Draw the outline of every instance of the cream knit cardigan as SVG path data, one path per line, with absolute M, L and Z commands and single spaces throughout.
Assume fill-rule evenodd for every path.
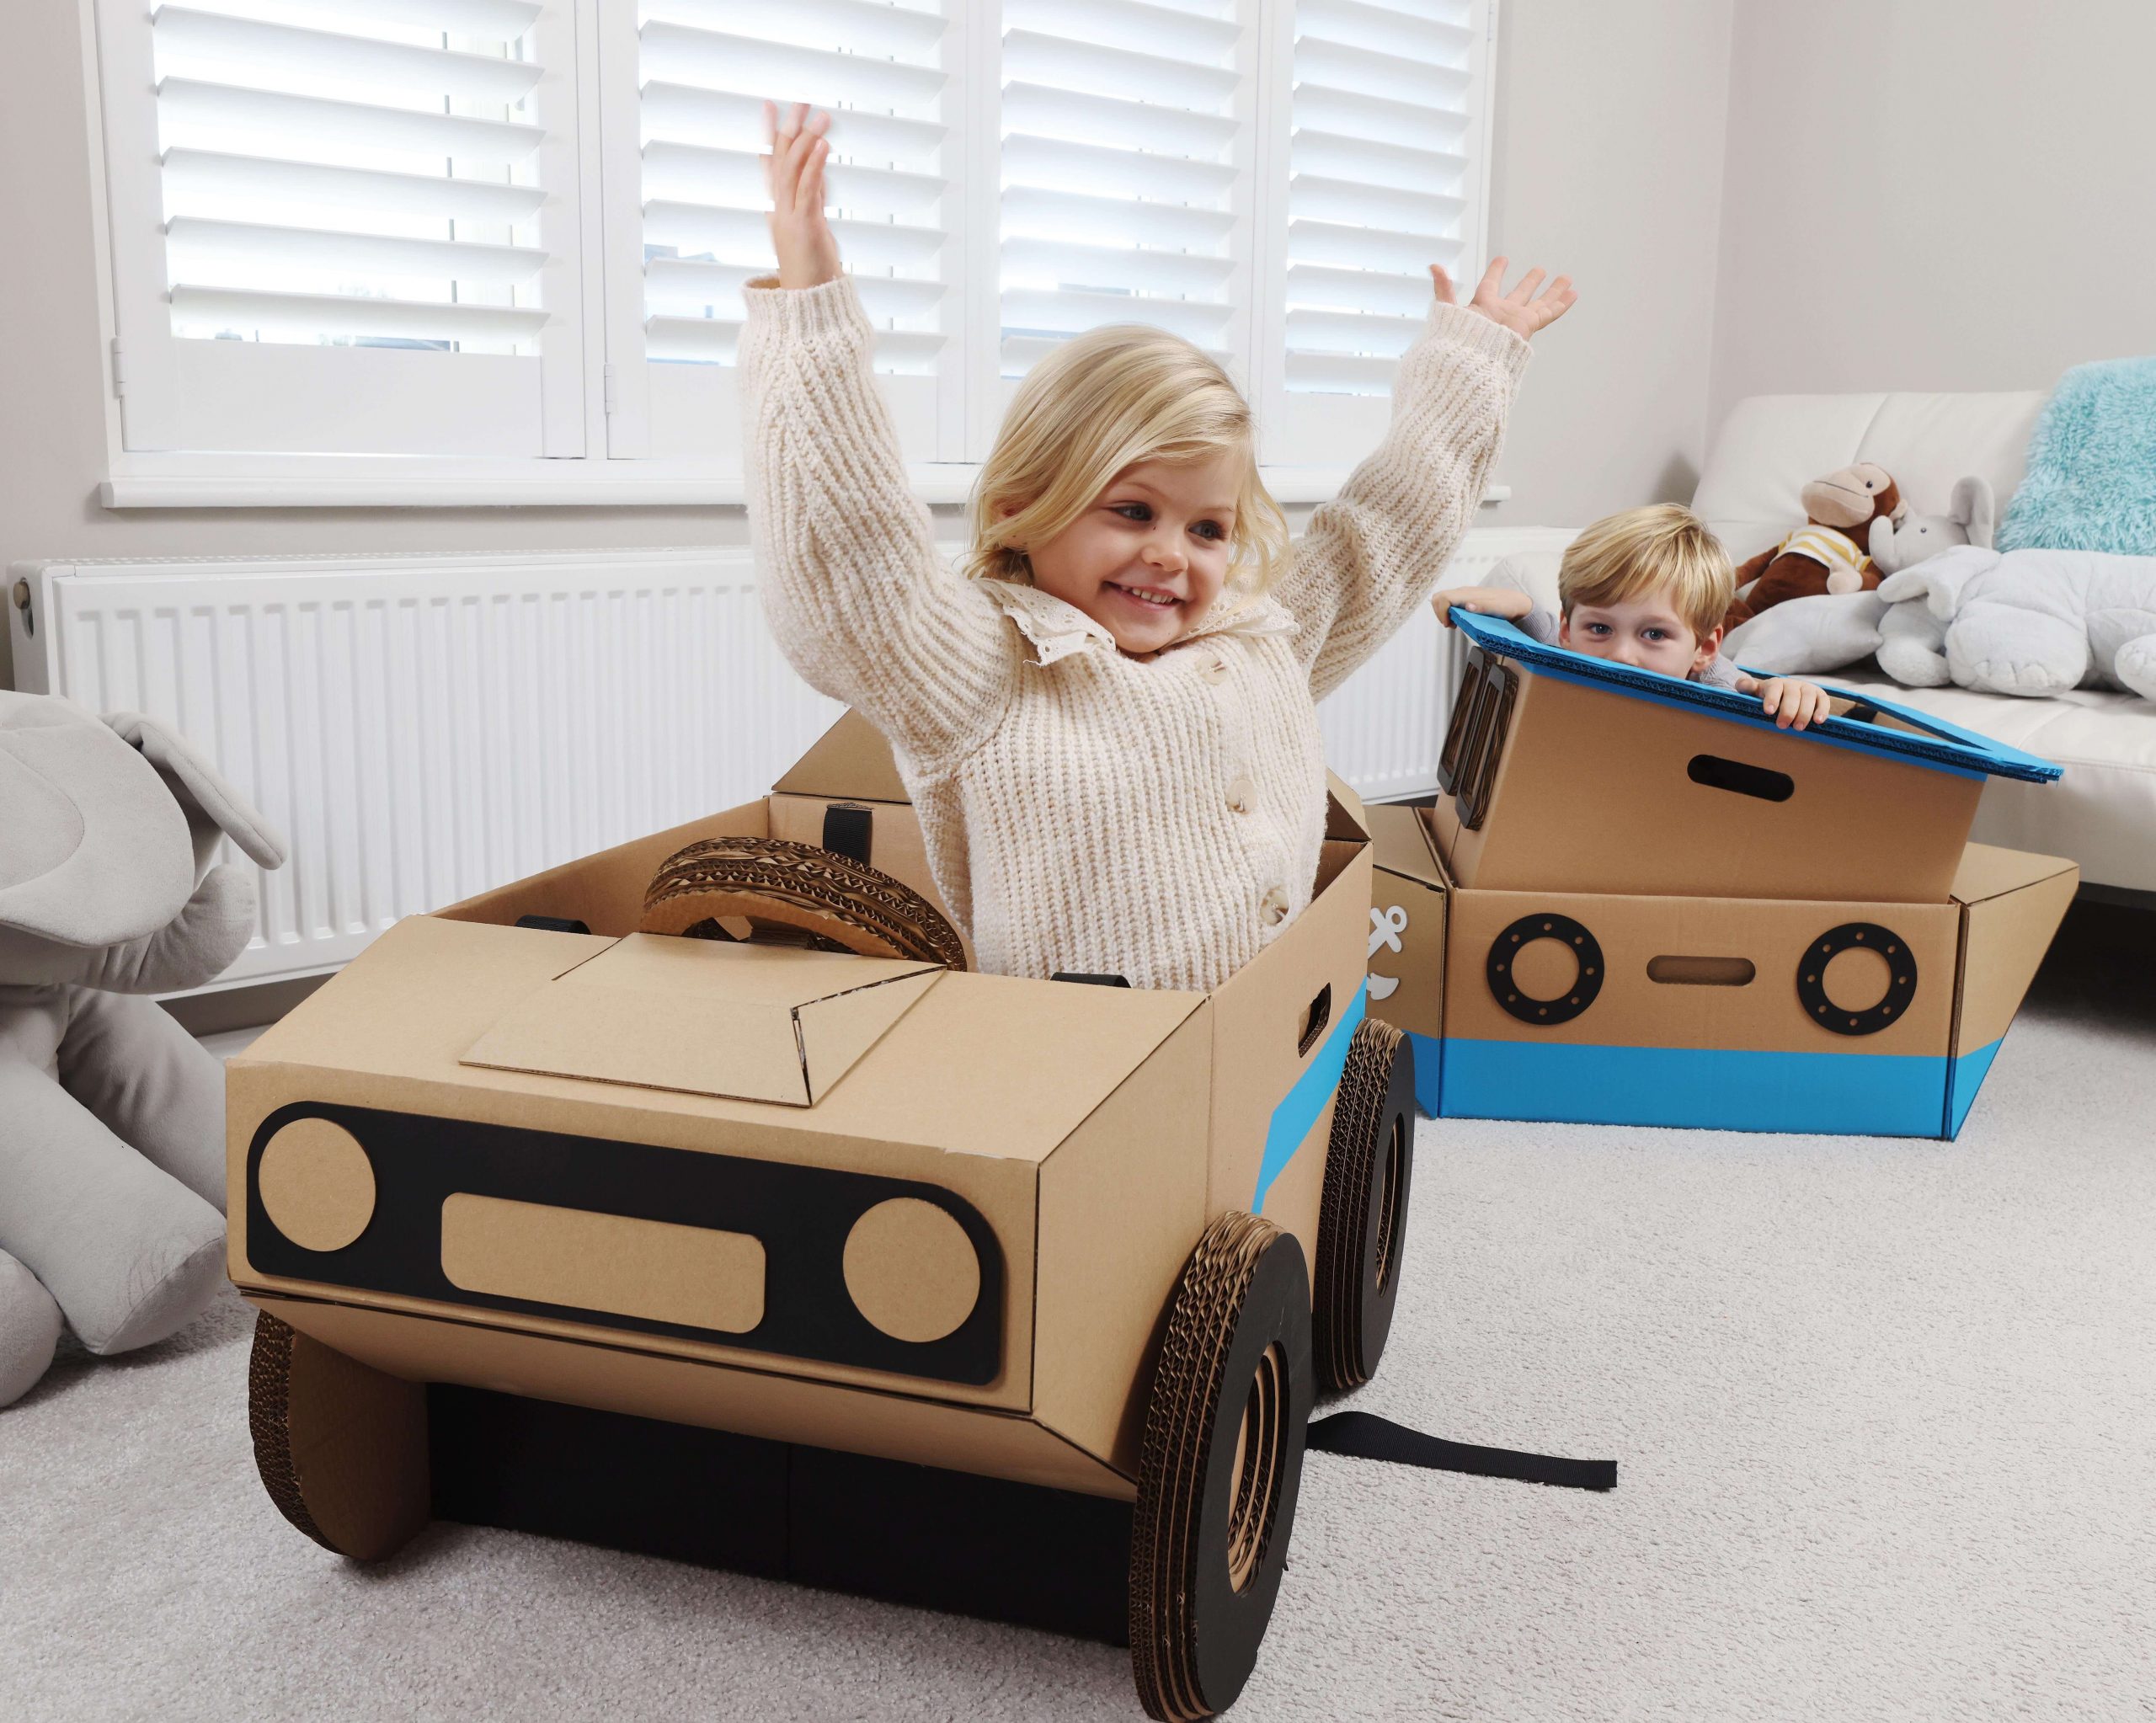
M 1026 584 L 961 578 L 938 557 L 871 371 L 871 328 L 846 279 L 803 291 L 752 284 L 743 344 L 750 512 L 770 623 L 782 651 L 811 685 L 859 709 L 889 739 L 922 824 L 934 879 L 987 972 L 1043 978 L 1059 971 L 1123 974 L 1136 987 L 1210 990 L 1262 950 L 1310 901 L 1326 820 L 1325 766 L 1315 703 L 1360 665 L 1427 600 L 1478 504 L 1529 344 L 1481 314 L 1440 305 L 1398 366 L 1390 432 L 1334 501 L 1318 510 L 1270 596 L 1238 602 L 1225 592 L 1200 629 L 1149 659 L 1129 656 L 1083 611 Z

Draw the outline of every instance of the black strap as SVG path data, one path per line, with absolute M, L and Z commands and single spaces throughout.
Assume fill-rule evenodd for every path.
M 833 805 L 826 808 L 823 823 L 822 847 L 867 867 L 871 863 L 872 810 Z
M 589 935 L 591 930 L 583 920 L 535 915 L 527 915 L 519 918 L 515 925 L 518 927 L 584 935 Z
M 1050 979 L 1055 981 L 1108 986 L 1129 989 L 1132 985 L 1123 975 L 1115 974 L 1071 972 L 1055 972 Z
M 1309 1450 L 1476 1475 L 1598 1491 L 1614 1488 L 1617 1468 L 1614 1460 L 1581 1460 L 1460 1443 L 1422 1433 L 1370 1413 L 1347 1410 L 1315 1421 L 1308 1426 L 1306 1444 Z

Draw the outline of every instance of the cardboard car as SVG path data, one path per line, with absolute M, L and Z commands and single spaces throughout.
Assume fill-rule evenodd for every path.
M 1831 717 L 1803 733 L 1777 729 L 1748 696 L 1540 644 L 1494 618 L 1457 616 L 1472 646 L 1441 760 L 1446 790 L 1433 808 L 1372 808 L 1379 867 L 1369 948 L 1372 1010 L 1412 1037 L 1422 1107 L 1433 1116 L 1954 1137 L 2079 883 L 2072 862 L 1967 842 L 1979 793 L 1992 776 L 2047 782 L 2058 766 L 1871 696 L 1837 696 Z
M 1360 806 L 1336 784 L 1313 903 L 1262 954 L 1209 995 L 978 974 L 917 943 L 940 920 L 915 818 L 880 737 L 849 716 L 765 798 L 398 923 L 229 1067 L 230 1274 L 259 1315 L 249 1411 L 264 1486 L 288 1519 L 324 1545 L 361 1560 L 387 1555 L 436 1513 L 488 1518 L 463 1504 L 612 1417 L 639 1447 L 544 1485 L 551 1506 L 514 1523 L 611 1540 L 595 1492 L 642 1491 L 669 1552 L 873 1591 L 857 1512 L 932 1538 L 1036 1526 L 1017 1593 L 1084 1537 L 1126 1554 L 1113 1582 L 1143 1702 L 1154 1716 L 1199 1717 L 1230 1704 L 1253 1664 L 1285 1563 L 1312 1394 L 1366 1379 L 1383 1348 L 1397 1290 L 1412 1170 L 1413 1050 L 1365 1011 L 1363 975 L 1372 862 Z M 702 1515 L 735 1550 L 681 1550 L 675 1523 Z M 910 1601 L 966 1606 L 922 1587 L 918 1550 L 894 1555 Z M 1002 1492 L 947 1507 L 968 1478 Z

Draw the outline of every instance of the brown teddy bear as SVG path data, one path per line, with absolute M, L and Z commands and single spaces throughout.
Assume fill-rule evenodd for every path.
M 1724 627 L 1731 631 L 1758 613 L 1789 599 L 1824 593 L 1844 593 L 1876 588 L 1883 576 L 1867 551 L 1870 524 L 1877 518 L 1897 523 L 1907 511 L 1895 481 L 1881 467 L 1860 461 L 1807 483 L 1799 494 L 1808 515 L 1805 525 L 1739 567 L 1735 574 L 1739 596 L 1726 612 Z

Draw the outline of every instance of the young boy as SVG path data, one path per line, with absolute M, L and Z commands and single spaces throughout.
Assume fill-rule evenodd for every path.
M 1781 728 L 1803 728 L 1830 714 L 1826 691 L 1796 677 L 1754 678 L 1718 656 L 1724 615 L 1735 595 L 1734 569 L 1725 548 L 1700 520 L 1679 504 L 1658 504 L 1614 514 L 1589 525 L 1566 551 L 1558 578 L 1562 617 L 1554 619 L 1523 593 L 1497 588 L 1465 587 L 1438 591 L 1433 601 L 1438 617 L 1449 627 L 1453 606 L 1513 621 L 1533 638 L 1630 665 L 1762 696 L 1763 710 Z

